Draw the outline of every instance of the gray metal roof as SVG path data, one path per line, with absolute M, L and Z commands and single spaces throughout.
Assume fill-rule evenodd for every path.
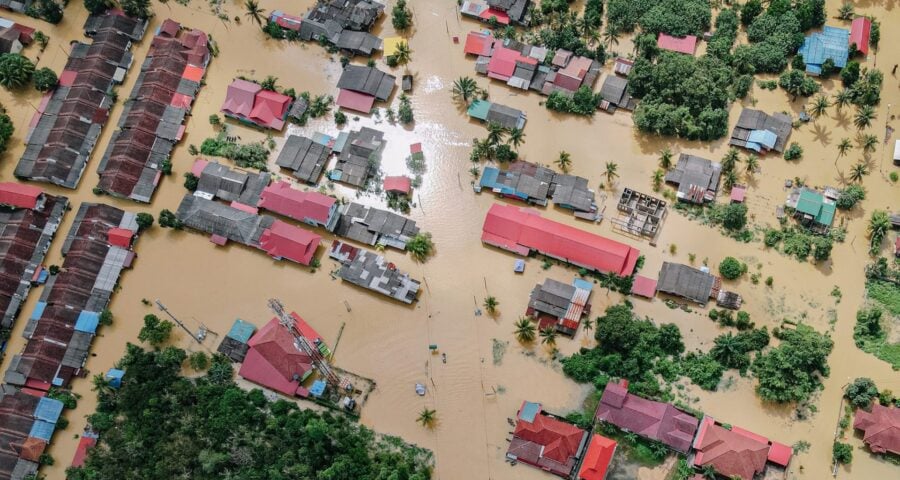
M 622 108 L 627 108 L 631 101 L 631 97 L 627 92 L 627 79 L 613 75 L 607 75 L 601 88 L 600 94 L 602 98 L 612 104 Z
M 719 182 L 721 171 L 721 165 L 704 158 L 687 154 L 681 154 L 675 168 L 666 173 L 665 178 L 665 182 L 674 184 L 678 186 L 679 198 L 688 199 L 686 198 L 694 187 L 706 190 L 715 193 L 718 189 Z
M 657 291 L 694 301 L 700 304 L 706 304 L 710 297 L 716 278 L 712 275 L 686 265 L 664 262 L 660 271 L 657 286 Z
M 492 102 L 488 110 L 486 121 L 489 123 L 496 123 L 505 128 L 509 129 L 516 128 L 520 129 L 524 127 L 526 119 L 524 112 L 520 110 L 500 104 Z
M 595 194 L 589 187 L 589 183 L 586 178 L 564 174 L 556 174 L 551 185 L 551 191 L 552 199 L 554 203 L 578 211 L 589 212 L 595 210 Z
M 730 145 L 745 147 L 749 132 L 753 130 L 768 130 L 775 134 L 777 138 L 774 150 L 780 153 L 783 152 L 792 131 L 792 122 L 791 117 L 783 113 L 768 114 L 759 110 L 745 108 L 742 110 L 731 136 Z
M 176 213 L 177 218 L 190 228 L 214 235 L 218 235 L 244 245 L 257 246 L 263 231 L 274 222 L 274 218 L 244 211 L 212 200 L 208 200 L 188 193 L 183 199 Z
M 544 284 L 537 284 L 533 289 L 530 295 L 529 307 L 541 313 L 547 314 L 557 318 L 563 318 L 567 312 L 569 304 L 575 293 L 575 287 L 552 279 L 545 279 Z
M 263 189 L 267 186 L 271 179 L 271 175 L 266 172 L 249 172 L 230 168 L 220 163 L 211 161 L 204 168 L 199 178 L 197 191 L 205 193 L 226 201 L 237 201 L 246 205 L 255 206 L 258 202 Z
M 355 203 L 351 203 L 343 211 L 335 229 L 335 235 L 351 239 L 364 244 L 373 245 L 380 243 L 404 250 L 407 242 L 420 231 L 414 221 L 390 211 L 384 210 Z
M 293 171 L 293 176 L 309 184 L 317 183 L 328 162 L 331 152 L 331 148 L 315 142 L 308 138 L 290 134 L 276 161 L 276 165 Z
M 396 79 L 394 76 L 381 71 L 373 67 L 354 65 L 347 65 L 343 71 L 337 85 L 338 89 L 345 89 L 373 96 L 382 101 L 387 100 L 390 96 L 395 86 Z
M 417 293 L 420 287 L 420 282 L 410 278 L 408 274 L 400 271 L 387 262 L 383 256 L 359 248 L 354 258 L 343 262 L 338 274 L 342 279 L 351 283 L 403 302 L 409 304 L 416 300 Z

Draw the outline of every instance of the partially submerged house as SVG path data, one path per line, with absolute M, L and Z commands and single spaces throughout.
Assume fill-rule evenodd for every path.
M 532 290 L 525 315 L 537 321 L 539 329 L 553 327 L 559 332 L 569 336 L 574 336 L 583 317 L 590 314 L 590 299 L 593 283 L 575 277 L 571 285 L 548 278 L 541 284 L 537 284 Z
M 343 71 L 337 85 L 339 92 L 335 102 L 339 107 L 367 114 L 371 111 L 375 101 L 388 101 L 395 87 L 396 77 L 386 73 L 374 67 L 355 65 L 347 65 Z
M 68 198 L 48 195 L 35 187 L 17 183 L 5 182 L 0 184 L 0 202 L 5 208 L 0 209 L 0 310 L 2 314 L 0 328 L 7 329 L 11 328 L 31 288 L 43 271 L 43 261 L 68 205 Z
M 460 14 L 462 15 L 488 24 L 495 23 L 502 26 L 509 25 L 512 21 L 507 13 L 494 8 L 483 2 L 475 0 L 464 0 L 460 5 Z
M 627 77 L 633 68 L 635 62 L 626 58 L 621 57 L 617 57 L 614 62 L 614 73 L 622 76 Z
M 199 30 L 182 31 L 179 23 L 167 18 L 154 38 L 135 85 L 124 105 L 124 111 L 98 167 L 99 181 L 98 188 L 111 195 L 149 203 L 161 178 L 171 167 L 170 153 L 182 137 L 185 129 L 184 123 L 190 112 L 193 101 L 199 91 L 210 57 L 207 34 Z
M 745 108 L 741 112 L 740 116 L 732 132 L 729 145 L 752 150 L 758 153 L 767 153 L 770 149 L 783 154 L 793 127 L 791 117 L 783 113 L 767 114 L 759 110 Z
M 244 362 L 246 356 L 249 350 L 249 341 L 251 337 L 256 331 L 256 327 L 252 324 L 244 321 L 240 319 L 236 319 L 231 328 L 222 341 L 216 351 L 224 355 L 233 361 L 240 363 Z
M 690 449 L 700 421 L 697 418 L 669 404 L 645 399 L 628 392 L 627 380 L 618 383 L 609 382 L 603 392 L 596 414 L 596 420 L 609 423 L 625 431 L 662 443 L 680 453 L 687 453 Z
M 276 166 L 290 170 L 295 178 L 311 185 L 318 183 L 322 173 L 327 165 L 332 150 L 330 145 L 317 142 L 309 138 L 297 135 L 289 135 L 283 147 L 276 160 Z
M 10 27 L 0 26 L 0 54 L 18 53 L 22 50 L 23 46 L 22 42 L 20 40 L 20 33 L 17 29 Z
M 850 45 L 855 46 L 856 51 L 860 52 L 865 56 L 869 54 L 870 37 L 872 25 L 872 20 L 867 17 L 861 16 L 856 18 L 852 21 L 849 39 Z
M 578 469 L 578 473 L 575 478 L 577 480 L 605 480 L 613 457 L 614 457 L 617 445 L 616 441 L 597 434 L 592 434 L 589 444 Z
M 900 408 L 894 407 L 886 407 L 876 402 L 871 407 L 870 412 L 862 409 L 856 409 L 853 428 L 862 431 L 863 441 L 873 453 L 900 455 Z
M 393 195 L 404 196 L 408 197 L 411 193 L 412 189 L 412 179 L 406 176 L 401 175 L 399 176 L 386 176 L 383 180 L 383 190 L 386 194 Z
M 60 75 L 58 87 L 45 94 L 31 122 L 25 140 L 25 149 L 14 171 L 16 177 L 29 180 L 46 182 L 72 189 L 76 187 L 112 108 L 112 92 L 115 85 L 122 83 L 133 59 L 130 49 L 132 43 L 141 40 L 147 24 L 146 20 L 136 20 L 114 12 L 102 15 L 89 17 L 84 31 L 94 39 L 90 45 L 78 42 L 72 45 L 67 62 Z
M 721 173 L 721 164 L 696 156 L 682 153 L 675 167 L 667 172 L 664 178 L 666 183 L 671 184 L 677 187 L 676 198 L 680 201 L 698 204 L 714 201 L 718 190 Z
M 508 169 L 504 171 L 493 167 L 485 167 L 475 189 L 477 193 L 486 188 L 499 196 L 538 205 L 545 206 L 550 195 L 551 186 L 556 174 L 548 168 L 522 161 L 511 163 Z
M 751 480 L 764 473 L 770 464 L 782 469 L 787 468 L 793 453 L 792 448 L 736 426 L 726 427 L 715 421 L 712 417 L 704 416 L 693 444 L 694 451 L 692 465 L 698 468 L 712 467 L 717 474 L 725 478 Z
M 340 214 L 340 218 L 333 231 L 335 235 L 368 245 L 381 245 L 388 246 L 402 250 L 406 250 L 406 244 L 420 231 L 415 221 L 393 212 L 350 202 Z
M 575 425 L 544 411 L 539 403 L 524 401 L 517 414 L 517 421 L 506 456 L 511 461 L 522 462 L 560 477 L 569 478 L 584 454 L 588 441 L 588 433 Z
M 63 261 L 59 273 L 49 278 L 22 334 L 27 339 L 24 349 L 13 357 L 3 379 L 7 383 L 45 393 L 52 387 L 67 387 L 73 377 L 85 375 L 84 366 L 103 311 L 108 305 L 123 270 L 130 267 L 135 255 L 131 248 L 138 229 L 135 214 L 102 204 L 82 203 L 62 246 Z
M 295 345 L 293 334 L 280 324 L 278 318 L 273 318 L 247 341 L 248 350 L 238 372 L 239 376 L 253 383 L 290 397 L 299 396 L 305 398 L 308 394 L 302 384 L 313 372 L 314 363 L 311 357 Z M 294 312 L 290 313 L 296 320 L 300 317 Z
M 527 26 L 528 23 L 527 18 L 529 7 L 531 0 L 486 0 L 487 4 L 491 9 L 505 13 L 509 18 L 511 22 L 523 26 Z
M 19 390 L 7 385 L 1 385 L 0 390 L 0 446 L 0 479 L 21 480 L 35 476 L 42 461 L 42 457 L 55 431 L 63 409 L 63 402 L 23 389 Z
M 520 129 L 524 128 L 527 118 L 525 112 L 514 108 L 480 99 L 475 99 L 469 106 L 467 110 L 468 116 L 489 124 L 493 123 L 507 129 L 511 129 L 516 128 Z
M 366 126 L 357 131 L 341 132 L 334 144 L 333 149 L 338 155 L 337 163 L 328 175 L 331 180 L 348 184 L 358 188 L 364 187 L 377 168 L 380 163 L 381 155 L 385 146 L 384 133 Z
M 244 205 L 255 207 L 259 202 L 261 194 L 271 179 L 271 174 L 264 172 L 252 172 L 229 167 L 218 162 L 197 158 L 192 167 L 192 174 L 199 178 L 195 194 L 211 200 L 218 199 L 228 202 L 237 202 Z
M 659 33 L 657 41 L 657 45 L 661 49 L 669 51 L 693 56 L 696 53 L 697 37 L 692 35 L 681 37 L 676 37 L 663 33 Z
M 344 280 L 353 284 L 376 292 L 407 304 L 412 304 L 416 299 L 420 286 L 420 282 L 409 277 L 409 274 L 399 271 L 393 263 L 389 262 L 382 256 L 350 245 L 340 241 L 336 241 L 332 243 L 329 257 L 342 263 L 337 275 Z
M 338 209 L 339 204 L 336 198 L 314 191 L 304 191 L 293 188 L 288 182 L 278 181 L 267 186 L 260 195 L 259 208 L 302 222 L 315 227 L 323 227 L 330 231 L 334 230 L 340 217 Z
M 617 209 L 621 214 L 621 218 L 616 220 L 616 225 L 627 232 L 642 236 L 655 237 L 659 231 L 660 226 L 667 214 L 667 203 L 663 200 L 633 190 L 625 187 L 617 205 Z
M 286 14 L 273 19 L 280 27 L 298 31 L 299 39 L 307 41 L 325 42 L 349 53 L 369 56 L 384 47 L 381 39 L 370 33 L 376 22 L 382 15 L 385 8 L 383 4 L 370 0 L 319 0 L 299 22 L 299 26 L 295 28 L 298 22 L 295 17 L 287 18 Z
M 793 210 L 793 217 L 801 224 L 817 233 L 827 234 L 833 223 L 836 210 L 836 203 L 839 192 L 832 188 L 826 188 L 822 193 L 807 187 L 800 187 L 792 189 L 784 205 Z
M 595 201 L 595 192 L 589 186 L 589 180 L 583 177 L 566 174 L 562 174 L 556 173 L 551 184 L 550 195 L 554 204 L 561 207 L 574 211 L 576 217 L 589 220 L 593 220 L 598 217 L 597 208 Z
M 537 211 L 509 205 L 493 204 L 490 209 L 483 224 L 482 242 L 523 256 L 536 252 L 588 270 L 622 276 L 627 276 L 633 273 L 640 253 L 637 249 L 610 239 L 541 217 Z
M 717 298 L 721 286 L 721 279 L 705 271 L 702 271 L 686 265 L 667 262 L 663 262 L 657 283 L 657 291 L 688 300 L 701 305 L 706 305 L 710 298 Z
M 825 26 L 821 32 L 813 32 L 806 36 L 798 51 L 798 55 L 801 55 L 806 66 L 806 73 L 813 75 L 819 75 L 826 60 L 831 60 L 837 69 L 845 67 L 849 56 L 849 46 L 851 42 L 850 31 L 843 28 Z
M 619 108 L 630 111 L 636 107 L 637 101 L 628 93 L 627 86 L 628 82 L 625 78 L 615 75 L 607 75 L 601 88 L 600 94 L 601 100 L 598 107 L 602 110 L 613 113 Z
M 293 101 L 292 97 L 270 90 L 265 90 L 258 84 L 254 82 L 237 78 L 229 85 L 221 109 L 222 113 L 227 117 L 232 118 L 246 124 L 279 131 L 284 128 L 289 109 Z

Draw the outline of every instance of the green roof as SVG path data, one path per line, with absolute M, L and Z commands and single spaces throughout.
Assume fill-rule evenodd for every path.
M 835 204 L 825 203 L 823 195 L 815 191 L 808 189 L 803 189 L 800 193 L 796 209 L 797 211 L 810 216 L 818 223 L 827 226 L 831 225 L 834 219 L 835 211 Z
M 823 203 L 819 215 L 816 216 L 816 222 L 823 225 L 827 226 L 831 226 L 833 222 L 835 214 L 836 209 L 834 204 Z
M 484 100 L 474 100 L 468 108 L 467 113 L 470 117 L 476 118 L 485 122 L 492 103 Z

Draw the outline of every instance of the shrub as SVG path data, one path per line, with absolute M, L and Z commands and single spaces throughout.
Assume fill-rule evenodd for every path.
M 741 263 L 736 258 L 728 256 L 719 265 L 719 272 L 724 278 L 733 280 L 741 276 L 745 272 Z
M 723 223 L 722 223 L 725 228 L 731 230 L 742 230 L 746 224 L 747 205 L 740 203 L 732 203 L 724 207 Z
M 852 446 L 848 444 L 836 441 L 835 441 L 833 445 L 833 457 L 834 461 L 840 464 L 850 464 L 852 461 Z
M 149 213 L 141 212 L 136 215 L 136 222 L 138 226 L 139 230 L 145 230 L 149 228 L 153 225 L 154 221 L 154 217 Z
M 53 70 L 44 66 L 34 72 L 32 79 L 36 90 L 43 92 L 48 91 L 56 87 L 58 80 L 57 76 Z
M 789 161 L 801 159 L 803 154 L 803 150 L 801 146 L 796 142 L 792 142 L 789 147 L 784 153 L 784 159 Z
M 861 377 L 854 380 L 845 390 L 844 395 L 849 401 L 852 406 L 856 408 L 868 408 L 874 399 L 878 397 L 878 390 L 873 380 L 865 377 Z
M 850 184 L 848 187 L 841 191 L 836 202 L 837 208 L 844 209 L 851 209 L 860 201 L 865 199 L 865 191 L 861 185 L 857 184 Z

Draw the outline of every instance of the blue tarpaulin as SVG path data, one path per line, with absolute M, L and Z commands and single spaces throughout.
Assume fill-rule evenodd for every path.
M 28 436 L 41 439 L 49 442 L 55 429 L 55 424 L 41 420 L 36 420 L 31 429 Z
M 45 397 L 41 397 L 39 401 L 34 413 L 34 416 L 38 419 L 52 423 L 56 423 L 62 411 L 64 406 L 61 401 Z
M 39 301 L 36 305 L 30 319 L 39 319 L 41 316 L 46 306 L 46 303 L 42 301 Z
M 492 167 L 485 167 L 482 173 L 480 181 L 480 186 L 484 188 L 492 189 L 496 187 L 498 178 L 500 173 L 499 169 Z
M 320 397 L 324 394 L 327 383 L 323 380 L 315 380 L 309 390 L 310 394 L 316 397 Z
M 754 130 L 749 133 L 747 140 L 748 143 L 753 143 L 758 144 L 768 149 L 773 149 L 777 141 L 777 135 L 769 130 Z
M 593 285 L 591 282 L 578 278 L 573 279 L 573 286 L 579 289 L 588 291 L 592 291 Z
M 111 368 L 106 374 L 105 378 L 110 387 L 115 388 L 120 388 L 122 383 L 122 379 L 125 373 L 123 370 Z
M 255 331 L 255 326 L 240 319 L 236 319 L 227 335 L 230 338 L 242 343 L 247 343 Z
M 95 334 L 99 321 L 99 312 L 81 311 L 75 325 L 75 330 L 81 332 Z

